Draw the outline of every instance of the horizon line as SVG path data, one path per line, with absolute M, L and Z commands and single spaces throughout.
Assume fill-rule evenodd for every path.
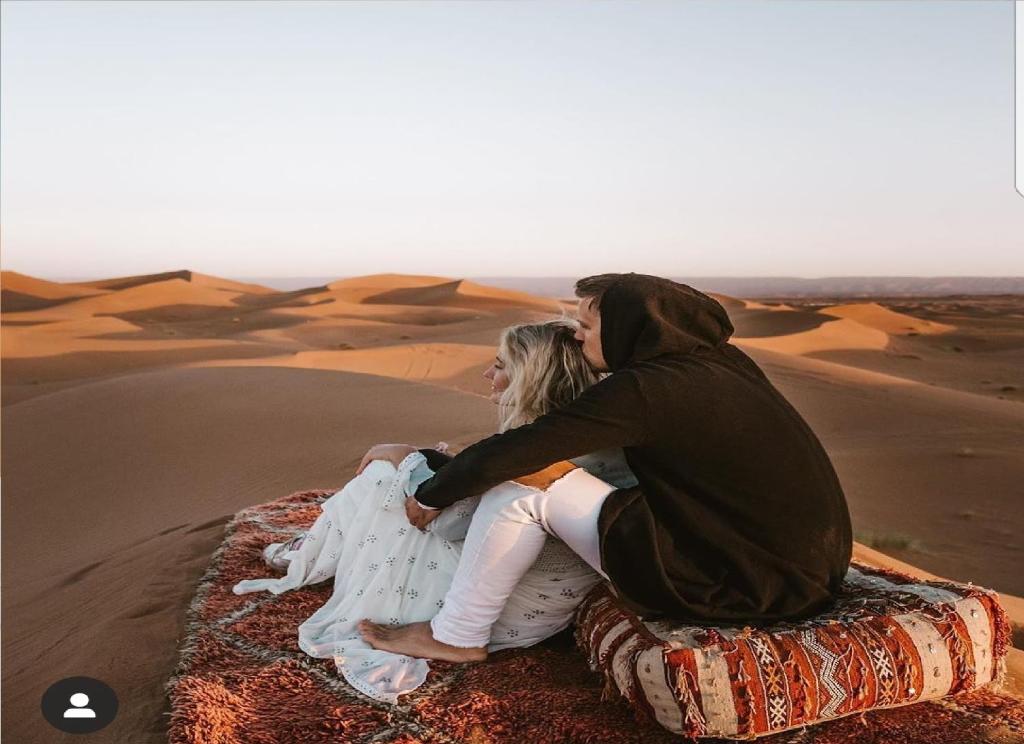
M 794 280 L 853 279 L 973 279 L 1024 280 L 1024 275 L 966 274 L 835 274 L 810 276 L 789 274 L 695 274 L 675 273 L 651 274 L 647 272 L 597 272 L 602 273 L 638 273 L 668 278 L 681 277 L 697 279 L 783 279 Z M 177 269 L 173 270 L 121 274 L 77 275 L 48 278 L 51 282 L 72 282 L 88 280 L 185 272 L 230 278 L 256 279 L 260 278 L 293 279 L 321 278 L 331 276 L 346 278 L 392 274 L 396 275 L 454 277 L 446 274 L 425 274 L 409 271 L 383 271 L 349 274 L 328 272 L 293 274 L 229 274 L 200 271 L 192 269 Z M 520 274 L 467 274 L 460 277 L 467 279 L 571 279 L 581 276 L 590 276 L 594 274 L 542 274 L 538 275 Z M 4 267 L 2 271 L 12 271 L 44 280 L 46 276 Z

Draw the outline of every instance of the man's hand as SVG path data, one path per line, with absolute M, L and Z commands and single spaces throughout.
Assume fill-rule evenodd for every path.
M 372 460 L 386 460 L 390 462 L 397 468 L 406 457 L 413 452 L 417 451 L 418 448 L 405 444 L 381 444 L 373 446 L 364 456 L 355 474 L 360 475 Z
M 407 516 L 411 524 L 421 530 L 425 529 L 426 526 L 440 515 L 443 510 L 437 509 L 425 509 L 419 505 L 415 498 L 411 497 L 407 497 L 405 503 L 405 508 Z

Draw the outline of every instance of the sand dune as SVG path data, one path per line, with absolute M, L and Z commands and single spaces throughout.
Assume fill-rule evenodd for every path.
M 708 292 L 707 294 L 712 297 L 722 305 L 730 314 L 735 310 L 742 309 L 748 306 L 750 302 L 723 294 L 718 293 Z
M 104 290 L 77 285 L 49 281 L 12 271 L 6 270 L 0 272 L 0 281 L 4 290 L 41 299 L 61 300 L 99 294 Z M 11 311 L 17 311 L 13 307 Z
M 53 679 L 90 672 L 116 687 L 122 710 L 107 742 L 162 742 L 163 683 L 173 666 L 186 607 L 212 552 L 221 539 L 225 519 L 240 508 L 300 489 L 342 487 L 371 443 L 398 440 L 429 446 L 440 440 L 470 442 L 494 432 L 495 407 L 479 396 L 376 376 L 309 369 L 258 367 L 153 370 L 81 385 L 5 407 L 3 542 L 4 588 L 4 741 L 19 742 L 53 741 L 38 714 L 39 697 Z
M 385 319 L 375 316 L 365 317 L 359 314 L 334 316 L 285 311 L 275 311 L 272 316 L 288 320 L 277 327 L 267 327 L 267 318 L 257 318 L 247 317 L 232 337 L 237 341 L 262 342 L 277 345 L 283 353 L 317 350 L 352 349 L 407 343 L 412 339 L 427 340 L 433 335 L 450 336 L 451 332 L 446 323 L 435 323 L 431 325 L 401 322 L 410 318 L 389 317 Z M 453 321 L 464 327 L 459 320 Z
M 378 346 L 381 341 L 404 341 L 423 333 L 455 338 L 467 328 L 498 327 L 514 321 L 562 314 L 565 306 L 559 302 L 442 277 L 382 274 L 342 280 L 318 287 L 279 294 L 273 297 L 238 297 L 235 302 L 252 313 L 242 313 L 241 322 L 246 331 L 260 325 L 260 332 L 244 338 L 279 338 L 319 346 L 328 329 L 344 330 L 348 338 L 329 338 L 328 347 L 368 343 Z M 275 328 L 272 333 L 261 332 L 264 327 Z M 448 329 L 430 330 L 438 326 L 454 326 Z M 502 322 L 495 324 L 494 316 L 501 316 Z M 377 332 L 364 332 L 375 327 Z
M 327 284 L 322 288 L 303 297 L 304 302 L 311 305 L 328 301 L 359 304 L 402 306 L 428 306 L 432 312 L 445 308 L 491 309 L 512 307 L 537 308 L 557 312 L 560 305 L 558 301 L 534 296 L 527 293 L 485 286 L 466 280 L 454 280 L 444 277 L 417 275 L 379 274 L 341 280 Z
M 832 305 L 818 301 L 797 301 L 768 305 L 747 300 L 741 308 L 730 309 L 738 343 L 755 348 L 834 361 L 847 366 L 881 372 L 916 382 L 970 392 L 1000 399 L 1024 402 L 1024 325 L 1014 312 L 1019 306 L 1006 298 L 961 299 L 956 302 L 900 299 L 894 310 L 873 301 Z
M 955 330 L 955 326 L 922 319 L 893 311 L 873 302 L 838 305 L 824 308 L 819 312 L 837 317 L 852 319 L 863 325 L 894 335 L 923 334 L 939 334 Z
M 891 311 L 873 302 L 858 303 L 819 308 L 801 308 L 786 304 L 769 304 L 748 300 L 728 309 L 736 330 L 734 337 L 750 346 L 791 354 L 802 355 L 835 350 L 884 350 L 891 344 L 892 336 L 898 334 L 941 333 L 954 327 Z
M 956 326 L 894 311 L 875 302 L 862 302 L 828 306 L 797 307 L 786 303 L 768 304 L 751 300 L 734 300 L 725 305 L 736 326 L 738 338 L 766 336 L 796 336 L 796 331 L 813 331 L 836 318 L 851 321 L 844 324 L 830 326 L 827 332 L 816 334 L 804 334 L 802 338 L 811 339 L 821 336 L 831 337 L 833 344 L 843 333 L 851 335 L 850 348 L 860 348 L 870 336 L 865 336 L 862 327 L 893 336 L 910 336 L 943 334 L 956 330 Z M 795 348 L 800 349 L 802 341 L 795 341 Z M 793 327 L 801 324 L 806 327 L 798 329 Z M 797 350 L 786 353 L 807 353 Z M 882 338 L 874 333 L 874 339 Z M 876 347 L 877 341 L 869 344 Z
M 144 350 L 126 351 L 81 351 L 6 360 L 2 369 L 4 383 L 3 398 L 4 406 L 15 404 L 53 391 L 143 370 L 174 366 L 205 359 L 244 359 L 248 357 L 262 357 L 272 353 L 276 350 L 264 345 L 214 342 L 210 344 L 179 346 L 171 345 Z
M 833 312 L 843 315 L 843 320 L 887 333 L 889 338 L 884 348 L 872 348 L 868 345 L 834 343 L 827 347 L 792 347 L 810 356 L 864 369 L 879 371 L 929 385 L 944 387 L 1017 402 L 1024 402 L 1024 332 L 1018 310 L 1021 303 L 1007 297 L 990 298 L 956 298 L 935 300 L 903 299 L 893 302 L 894 311 L 875 303 L 820 307 L 817 303 L 804 308 L 823 317 L 834 317 Z M 763 346 L 788 351 L 793 349 L 775 345 L 779 339 Z
M 103 293 L 100 289 L 47 281 L 12 271 L 2 271 L 0 275 L 0 285 L 3 289 L 0 293 L 0 307 L 5 312 L 21 312 L 40 309 L 59 304 L 70 300 Z
M 916 317 L 891 310 L 875 302 L 863 302 L 810 309 L 797 308 L 787 304 L 770 305 L 749 300 L 742 303 L 742 307 L 729 308 L 736 328 L 736 338 L 753 347 L 767 349 L 788 354 L 811 354 L 824 351 L 859 349 L 883 350 L 889 347 L 893 336 L 914 336 L 943 334 L 956 330 L 954 325 Z
M 182 366 L 201 367 L 224 366 L 266 366 L 358 372 L 405 380 L 435 384 L 485 394 L 490 384 L 481 375 L 495 354 L 495 346 L 441 343 L 410 344 L 358 350 L 326 351 L 303 351 L 287 355 L 239 360 L 214 360 L 190 363 Z
M 52 679 L 91 671 L 115 685 L 122 699 L 115 741 L 164 741 L 162 684 L 173 664 L 186 606 L 231 513 L 299 489 L 341 487 L 369 445 L 384 441 L 471 443 L 494 432 L 497 413 L 481 376 L 504 325 L 559 315 L 573 305 L 447 278 L 382 274 L 284 293 L 191 272 L 172 272 L 66 286 L 4 271 L 2 288 L 46 303 L 3 312 L 3 426 L 4 696 L 4 733 L 13 741 L 40 741 L 38 699 Z M 1024 319 L 1007 299 L 992 313 L 961 299 L 954 306 L 909 303 L 899 311 L 878 303 L 760 303 L 722 296 L 737 328 L 736 344 L 750 353 L 821 437 L 840 474 L 858 534 L 887 547 L 881 554 L 861 544 L 857 554 L 998 588 L 1024 628 L 1024 581 L 1020 482 L 1024 482 L 1024 407 L 1010 396 L 1024 358 Z
M 455 280 L 427 286 L 396 288 L 366 297 L 363 302 L 376 304 L 425 305 L 433 307 L 451 306 L 473 308 L 484 308 L 508 306 L 539 308 L 556 312 L 560 309 L 558 301 L 535 297 L 526 293 L 483 286 L 466 280 Z
M 415 325 L 436 325 L 464 321 L 480 317 L 480 310 L 456 307 L 420 307 L 413 303 L 406 304 L 368 303 L 364 300 L 351 301 L 347 291 L 330 290 L 304 296 L 294 304 L 271 306 L 278 313 L 306 318 L 356 319 L 386 323 L 405 323 Z
M 231 300 L 240 294 L 194 284 L 178 278 L 144 284 L 74 300 L 40 310 L 19 314 L 21 319 L 39 321 L 73 320 L 94 315 L 115 315 L 136 313 L 180 306 L 233 307 Z
M 378 372 L 372 355 L 350 356 L 338 367 L 325 352 L 406 344 L 414 338 L 458 345 L 488 345 L 486 357 L 491 355 L 500 328 L 514 321 L 560 314 L 560 303 L 439 277 L 388 275 L 351 279 L 293 292 L 279 292 L 186 271 L 91 282 L 86 290 L 94 294 L 76 299 L 74 287 L 18 275 L 13 277 L 20 288 L 42 287 L 54 297 L 64 293 L 66 299 L 58 305 L 3 314 L 5 403 L 25 400 L 54 388 L 62 389 L 77 379 L 91 379 L 132 369 L 218 360 L 270 359 L 283 366 L 325 365 L 329 368 Z M 379 360 L 380 373 L 397 375 L 407 365 L 393 360 L 409 356 L 409 351 L 390 353 Z M 461 389 L 479 390 L 479 385 L 465 368 L 451 369 Z M 429 298 L 415 294 L 420 290 L 437 292 L 438 306 L 426 304 Z M 398 292 L 387 304 L 380 298 Z
M 326 285 L 326 289 L 345 297 L 348 302 L 363 302 L 366 298 L 383 293 L 403 289 L 411 289 L 431 287 L 451 282 L 449 278 L 439 276 L 384 273 L 337 280 Z
M 846 319 L 826 321 L 814 329 L 784 335 L 756 337 L 737 337 L 744 345 L 790 354 L 801 355 L 830 350 L 864 349 L 881 350 L 888 346 L 890 338 L 887 333 L 861 324 L 857 321 Z
M 57 321 L 38 327 L 23 327 L 5 328 L 3 332 L 4 356 L 13 359 L 52 356 L 84 351 L 106 352 L 110 350 L 110 341 L 101 337 L 107 334 L 127 333 L 136 330 L 136 326 L 119 318 L 108 316 L 89 316 L 69 320 Z M 126 352 L 206 346 L 223 346 L 222 342 L 215 340 L 178 339 L 165 337 L 157 340 L 147 341 L 124 340 L 118 343 L 118 351 Z
M 93 287 L 110 290 L 120 290 L 147 284 L 159 283 L 176 279 L 182 280 L 200 287 L 219 289 L 233 292 L 255 294 L 276 293 L 273 289 L 260 285 L 239 282 L 187 270 L 174 271 L 155 274 L 130 276 L 94 281 L 72 283 L 67 286 Z
M 748 300 L 739 307 L 727 310 L 735 329 L 734 338 L 741 339 L 789 336 L 818 328 L 823 324 L 834 321 L 833 318 L 811 310 L 802 310 L 781 306 L 770 306 Z
M 1019 483 L 1024 482 L 1024 460 L 1020 432 L 1024 430 L 1024 405 L 921 383 L 825 361 L 750 348 L 746 349 L 806 419 L 824 443 L 836 467 L 848 499 L 856 531 L 894 538 L 893 555 L 942 574 L 1024 595 L 1024 584 L 1018 568 L 1024 562 Z

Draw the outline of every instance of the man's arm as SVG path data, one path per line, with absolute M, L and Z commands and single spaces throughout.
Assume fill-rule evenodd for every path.
M 550 412 L 530 423 L 487 438 L 468 447 L 437 470 L 434 476 L 419 485 L 414 499 L 424 506 L 442 508 L 464 498 L 482 493 L 504 481 L 535 472 L 555 462 L 610 447 L 637 446 L 646 439 L 647 404 L 637 379 L 630 370 L 613 374 L 590 387 L 565 407 Z
M 427 464 L 435 473 L 450 462 L 453 458 L 453 454 L 443 453 L 435 449 L 419 449 L 418 451 L 426 458 Z

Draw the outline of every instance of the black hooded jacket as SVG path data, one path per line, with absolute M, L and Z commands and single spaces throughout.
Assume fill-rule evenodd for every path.
M 698 623 L 761 623 L 804 618 L 829 606 L 848 568 L 853 544 L 848 508 L 833 466 L 815 434 L 751 359 L 727 341 L 734 330 L 721 304 L 688 286 L 658 277 L 627 273 L 605 292 L 600 304 L 602 352 L 612 373 L 567 405 L 527 424 L 479 441 L 450 460 L 424 449 L 436 474 L 419 486 L 415 497 L 423 504 L 440 508 L 561 460 L 610 447 L 621 447 L 640 485 L 611 492 L 599 516 L 602 567 L 620 598 L 644 617 L 662 616 Z

